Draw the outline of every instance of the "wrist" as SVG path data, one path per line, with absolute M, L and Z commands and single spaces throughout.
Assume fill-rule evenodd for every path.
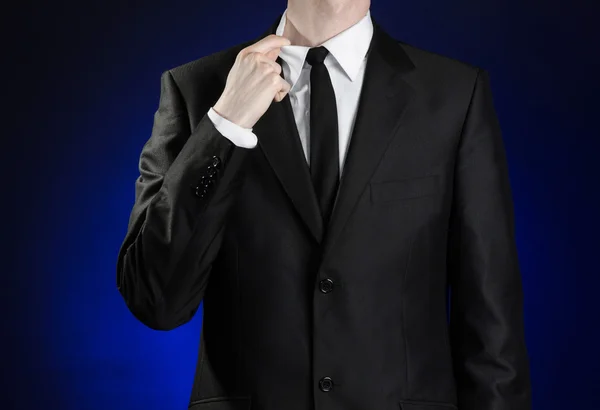
M 222 117 L 235 124 L 243 128 L 247 129 L 251 129 L 252 125 L 247 122 L 249 121 L 244 120 L 239 113 L 232 112 L 227 103 L 225 99 L 219 98 L 212 108 L 218 114 Z
M 227 112 L 226 107 L 226 105 L 222 102 L 221 97 L 212 107 L 214 111 L 222 117 L 227 119 L 231 121 L 231 119 Z

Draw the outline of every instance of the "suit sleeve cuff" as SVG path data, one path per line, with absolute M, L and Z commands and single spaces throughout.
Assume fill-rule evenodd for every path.
M 228 120 L 220 115 L 211 107 L 208 112 L 208 116 L 213 123 L 216 129 L 225 137 L 238 147 L 247 148 L 253 148 L 258 144 L 257 136 L 252 132 L 252 128 L 244 128 Z

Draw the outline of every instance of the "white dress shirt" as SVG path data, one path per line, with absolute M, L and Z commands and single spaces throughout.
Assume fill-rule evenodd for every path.
M 330 75 L 336 98 L 339 136 L 339 162 L 341 175 L 358 107 L 358 102 L 363 82 L 367 53 L 373 33 L 373 26 L 369 10 L 359 22 L 321 44 L 328 49 L 329 53 L 323 61 Z M 285 78 L 291 85 L 289 96 L 305 157 L 310 166 L 310 65 L 305 60 L 310 47 L 291 45 L 281 47 L 282 70 Z M 241 127 L 222 117 L 210 108 L 208 115 L 218 131 L 236 145 L 245 148 L 255 148 L 259 139 L 250 129 Z M 277 35 L 283 35 L 286 20 L 286 9 L 276 30 Z

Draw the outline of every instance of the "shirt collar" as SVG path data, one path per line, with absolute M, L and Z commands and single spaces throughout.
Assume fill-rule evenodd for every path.
M 368 10 L 365 16 L 357 23 L 321 44 L 326 47 L 351 81 L 355 81 L 367 52 L 373 35 L 373 25 L 370 14 L 370 10 Z M 291 85 L 291 92 L 299 77 L 307 54 L 310 47 L 294 45 L 283 46 L 279 55 L 288 65 L 290 69 L 290 78 L 286 78 Z M 283 13 L 275 33 L 277 35 L 283 35 L 286 20 L 287 8 Z

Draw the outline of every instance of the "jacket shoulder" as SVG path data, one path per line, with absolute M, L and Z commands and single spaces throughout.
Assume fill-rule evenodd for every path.
M 408 44 L 402 41 L 398 41 L 399 44 L 417 67 L 427 73 L 444 74 L 454 76 L 465 76 L 470 77 L 483 70 L 482 68 L 470 63 L 445 55 L 431 51 Z
M 204 56 L 189 62 L 172 68 L 168 70 L 178 84 L 184 84 L 193 79 L 196 80 L 212 76 L 215 72 L 220 72 L 226 67 L 231 68 L 239 51 L 251 43 L 250 41 L 246 41 L 216 52 Z
M 444 55 L 423 49 L 398 41 L 399 45 L 404 51 L 415 67 L 412 74 L 412 82 L 420 91 L 424 97 L 437 101 L 451 101 L 453 105 L 468 105 L 478 78 L 484 70 L 476 65 Z
M 213 105 L 221 94 L 225 85 L 226 77 L 235 61 L 235 59 L 239 51 L 252 42 L 247 41 L 204 56 L 184 64 L 169 69 L 164 72 L 170 74 L 193 119 L 195 115 L 200 115 Z

